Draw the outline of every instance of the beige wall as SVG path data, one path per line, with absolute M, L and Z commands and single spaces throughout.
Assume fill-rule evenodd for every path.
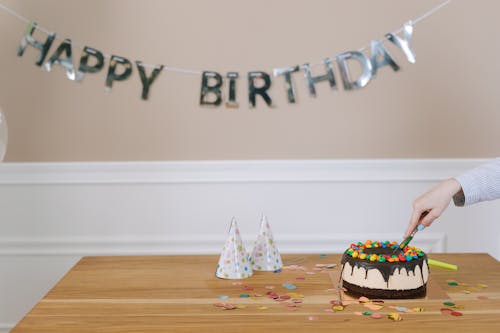
M 496 60 L 500 50 L 499 2 L 456 0 L 435 15 L 415 26 L 413 47 L 417 55 L 417 64 L 410 65 L 396 49 L 391 49 L 403 70 L 395 74 L 386 66 L 365 89 L 353 92 L 342 90 L 332 93 L 324 83 L 318 85 L 318 98 L 308 97 L 302 75 L 295 75 L 298 104 L 287 104 L 282 78 L 274 80 L 271 91 L 276 107 L 270 109 L 259 99 L 257 109 L 248 108 L 246 74 L 249 70 L 266 70 L 308 62 L 316 63 L 325 57 L 362 47 L 370 41 L 398 28 L 408 19 L 415 18 L 442 1 L 437 0 L 413 1 L 311 1 L 227 0 L 125 1 L 1 0 L 8 6 L 62 37 L 67 37 L 105 52 L 147 62 L 200 70 L 239 71 L 241 78 L 238 83 L 239 109 L 203 108 L 198 106 L 200 77 L 170 72 L 162 73 L 152 88 L 150 101 L 140 100 L 140 81 L 136 69 L 128 81 L 116 82 L 111 93 L 104 93 L 105 71 L 87 76 L 81 84 L 69 81 L 58 65 L 50 74 L 34 65 L 36 54 L 31 48 L 20 58 L 16 56 L 16 50 L 26 25 L 4 12 L 0 12 L 0 105 L 7 116 L 9 127 L 9 144 L 6 161 L 116 161 L 139 160 L 375 158 L 493 157 L 498 155 L 500 138 L 500 62 Z M 81 51 L 75 47 L 74 52 L 77 59 Z

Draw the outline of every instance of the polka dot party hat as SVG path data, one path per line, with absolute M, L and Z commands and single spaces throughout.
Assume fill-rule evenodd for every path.
M 252 268 L 257 271 L 275 271 L 282 268 L 283 265 L 281 257 L 274 241 L 270 226 L 265 215 L 262 215 L 260 230 L 254 245 L 254 248 L 251 257 Z
M 217 267 L 215 275 L 219 278 L 226 279 L 243 279 L 252 276 L 253 272 L 252 268 L 250 264 L 248 254 L 244 247 L 237 224 L 236 219 L 233 217 L 230 228 L 228 237 L 222 251 Z

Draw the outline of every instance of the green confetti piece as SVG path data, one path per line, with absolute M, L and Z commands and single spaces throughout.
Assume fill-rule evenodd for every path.
M 455 306 L 455 303 L 447 301 L 448 302 L 444 302 L 442 303 L 446 306 L 451 306 L 449 307 Z
M 363 311 L 362 314 L 363 315 L 369 316 L 373 314 L 373 312 L 369 311 Z

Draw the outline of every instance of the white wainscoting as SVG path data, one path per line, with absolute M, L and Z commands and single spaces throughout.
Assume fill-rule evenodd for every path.
M 246 245 L 250 249 L 258 230 L 261 214 L 266 213 L 281 253 L 328 253 L 341 252 L 353 241 L 372 239 L 400 240 L 407 224 L 413 199 L 440 180 L 460 173 L 482 163 L 485 159 L 450 159 L 406 160 L 237 161 L 147 162 L 105 163 L 0 163 L 0 333 L 5 332 L 33 306 L 82 255 L 175 254 L 218 253 L 222 247 L 231 218 L 236 217 Z M 486 252 L 500 259 L 500 202 L 488 202 L 465 208 L 450 207 L 432 227 L 420 233 L 413 242 L 428 252 Z

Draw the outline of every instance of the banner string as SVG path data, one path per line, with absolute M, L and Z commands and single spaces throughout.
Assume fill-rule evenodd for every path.
M 453 1 L 451 0 L 446 0 L 432 8 L 428 11 L 421 15 L 411 21 L 414 25 L 426 19 Z M 184 74 L 197 75 L 201 75 L 203 71 L 168 66 L 164 66 L 162 71 L 167 71 L 176 72 Z M 28 24 L 33 22 L 0 2 L 0 9 L 6 12 L 12 16 Z M 36 29 L 48 35 L 51 33 L 51 32 L 39 25 L 37 25 Z M 142 63 L 142 67 L 153 68 L 157 68 L 160 66 L 152 64 Z M 72 41 L 72 45 L 74 45 L 83 51 L 83 46 L 80 45 L 80 43 Z M 397 34 L 403 31 L 403 26 L 401 28 L 391 33 L 393 34 Z M 312 67 L 323 66 L 325 64 L 319 63 L 309 65 Z M 368 45 L 367 45 L 357 50 L 362 52 L 368 48 Z M 111 57 L 111 55 L 103 53 L 104 57 L 109 60 Z M 56 40 L 64 40 L 56 35 Z M 387 40 L 384 35 L 384 37 L 381 41 L 383 42 Z

